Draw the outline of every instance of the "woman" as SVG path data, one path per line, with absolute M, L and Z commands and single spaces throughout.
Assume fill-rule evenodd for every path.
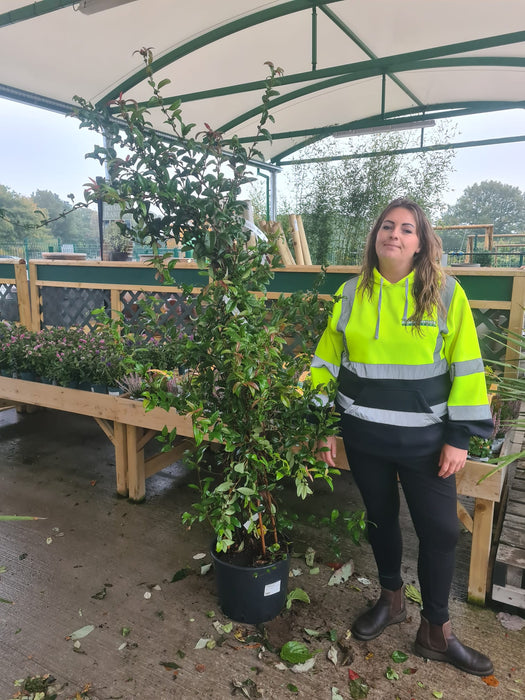
M 341 417 L 341 432 L 352 473 L 366 505 L 370 540 L 379 573 L 381 595 L 375 606 L 359 616 L 351 627 L 354 638 L 368 641 L 380 635 L 386 627 L 406 619 L 405 600 L 401 575 L 402 539 L 400 530 L 398 477 L 404 492 L 419 541 L 418 574 L 423 604 L 421 622 L 414 647 L 417 653 L 426 658 L 448 662 L 469 673 L 483 676 L 494 672 L 490 658 L 464 645 L 451 633 L 448 606 L 458 532 L 455 474 L 465 466 L 470 435 L 490 436 L 493 426 L 487 398 L 484 370 L 471 311 L 461 286 L 452 278 L 445 276 L 440 269 L 441 243 L 420 207 L 406 198 L 392 201 L 379 217 L 368 238 L 361 275 L 346 282 L 337 292 L 333 312 L 317 347 L 311 370 L 312 381 L 324 389 L 336 381 L 336 407 Z M 334 436 L 321 446 L 320 456 L 329 466 L 334 466 L 336 444 Z

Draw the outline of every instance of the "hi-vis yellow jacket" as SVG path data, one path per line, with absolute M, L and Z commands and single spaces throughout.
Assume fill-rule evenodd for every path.
M 472 315 L 464 290 L 452 277 L 446 277 L 441 296 L 447 314 L 443 319 L 436 312 L 430 317 L 425 317 L 418 332 L 409 320 L 415 307 L 412 291 L 414 271 L 397 283 L 390 283 L 375 269 L 372 299 L 356 290 L 361 278 L 352 278 L 337 291 L 333 312 L 317 347 L 311 368 L 312 383 L 321 389 L 334 379 L 337 383 L 336 405 L 341 415 L 342 429 L 355 448 L 371 453 L 420 456 L 440 450 L 444 442 L 466 450 L 471 435 L 489 436 L 494 428 L 487 396 L 484 369 Z

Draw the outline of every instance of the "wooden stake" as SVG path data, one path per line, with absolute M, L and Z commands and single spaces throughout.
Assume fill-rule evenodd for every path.
M 292 231 L 292 240 L 294 248 L 295 256 L 296 261 L 297 265 L 305 265 L 301 242 L 298 227 L 296 216 L 293 214 L 289 214 L 289 220 Z
M 312 262 L 308 245 L 305 233 L 301 215 L 297 215 L 296 217 L 301 244 L 303 255 L 305 265 L 312 265 Z

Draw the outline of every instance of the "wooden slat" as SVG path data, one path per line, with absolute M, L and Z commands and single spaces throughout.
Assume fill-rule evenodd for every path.
M 497 601 L 502 602 L 515 607 L 525 608 L 525 590 L 511 586 L 503 586 L 495 584 L 492 589 L 492 598 Z
M 114 443 L 114 431 L 112 425 L 107 420 L 101 419 L 95 417 L 94 419 L 102 430 L 106 435 L 111 442 Z
M 15 265 L 15 272 L 20 323 L 27 328 L 31 328 L 32 319 L 31 316 L 31 306 L 30 295 L 26 264 L 23 261 Z
M 170 465 L 180 460 L 186 450 L 191 448 L 195 443 L 191 440 L 184 440 L 167 452 L 161 452 L 156 455 L 145 460 L 145 474 L 147 478 Z
M 492 531 L 492 525 L 494 510 L 494 501 L 478 498 L 475 504 L 474 519 L 468 589 L 468 601 L 483 605 L 485 601 L 487 586 L 488 566 L 491 543 Z
M 518 527 L 512 527 L 507 518 L 505 521 L 499 539 L 500 543 L 525 549 L 525 529 Z
M 500 543 L 497 552 L 496 560 L 500 562 L 524 569 L 525 569 L 525 549 L 515 547 Z
M 474 526 L 472 517 L 470 515 L 463 505 L 457 500 L 457 512 L 458 518 L 462 523 L 467 530 L 471 533 L 473 532 L 473 528 Z

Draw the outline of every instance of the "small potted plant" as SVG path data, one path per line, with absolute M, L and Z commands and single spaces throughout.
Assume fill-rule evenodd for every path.
M 126 261 L 130 259 L 131 252 L 133 248 L 133 242 L 129 235 L 125 236 L 123 232 L 127 231 L 126 225 L 121 222 L 111 222 L 107 227 L 104 236 L 104 248 L 109 251 L 109 260 L 114 261 Z
M 147 407 L 173 408 L 192 416 L 196 449 L 188 462 L 196 471 L 196 503 L 183 517 L 188 528 L 197 522 L 208 522 L 214 534 L 212 547 L 220 605 L 227 615 L 242 622 L 259 623 L 278 615 L 286 597 L 289 557 L 281 506 L 285 483 L 292 486 L 299 500 L 308 497 L 317 478 L 330 483 L 335 472 L 316 456 L 316 443 L 336 431 L 334 414 L 315 402 L 316 389 L 304 377 L 311 361 L 308 353 L 291 354 L 285 345 L 291 318 L 303 305 L 322 313 L 319 297 L 295 299 L 295 304 L 283 301 L 269 309 L 264 294 L 273 275 L 269 260 L 278 260 L 276 244 L 262 240 L 251 246 L 243 215 L 244 206 L 240 198 L 241 186 L 250 180 L 247 169 L 251 160 L 260 156 L 255 144 L 247 150 L 235 136 L 226 143 L 220 133 L 207 126 L 199 133 L 183 123 L 178 102 L 164 103 L 150 69 L 152 58 L 150 49 L 141 50 L 154 94 L 145 107 L 121 97 L 101 111 L 78 97 L 81 124 L 106 135 L 111 148 L 97 147 L 92 156 L 105 162 L 112 179 L 86 192 L 87 201 L 102 200 L 119 204 L 123 214 L 132 214 L 136 239 L 157 251 L 174 236 L 205 267 L 209 283 L 196 289 L 184 288 L 184 293 L 196 305 L 191 327 L 170 347 L 172 367 L 184 366 L 188 370 L 177 380 L 178 392 L 168 391 L 164 383 L 148 386 Z M 280 70 L 268 63 L 270 71 L 262 101 L 256 140 L 270 138 L 264 124 L 271 119 L 267 108 Z M 176 137 L 169 144 L 149 128 L 148 109 L 159 108 Z M 174 259 L 157 258 L 157 272 L 172 284 L 177 283 Z M 114 156 L 118 145 L 125 146 L 129 154 L 125 161 Z M 166 430 L 165 440 L 175 437 Z M 220 578 L 225 568 L 227 579 Z

